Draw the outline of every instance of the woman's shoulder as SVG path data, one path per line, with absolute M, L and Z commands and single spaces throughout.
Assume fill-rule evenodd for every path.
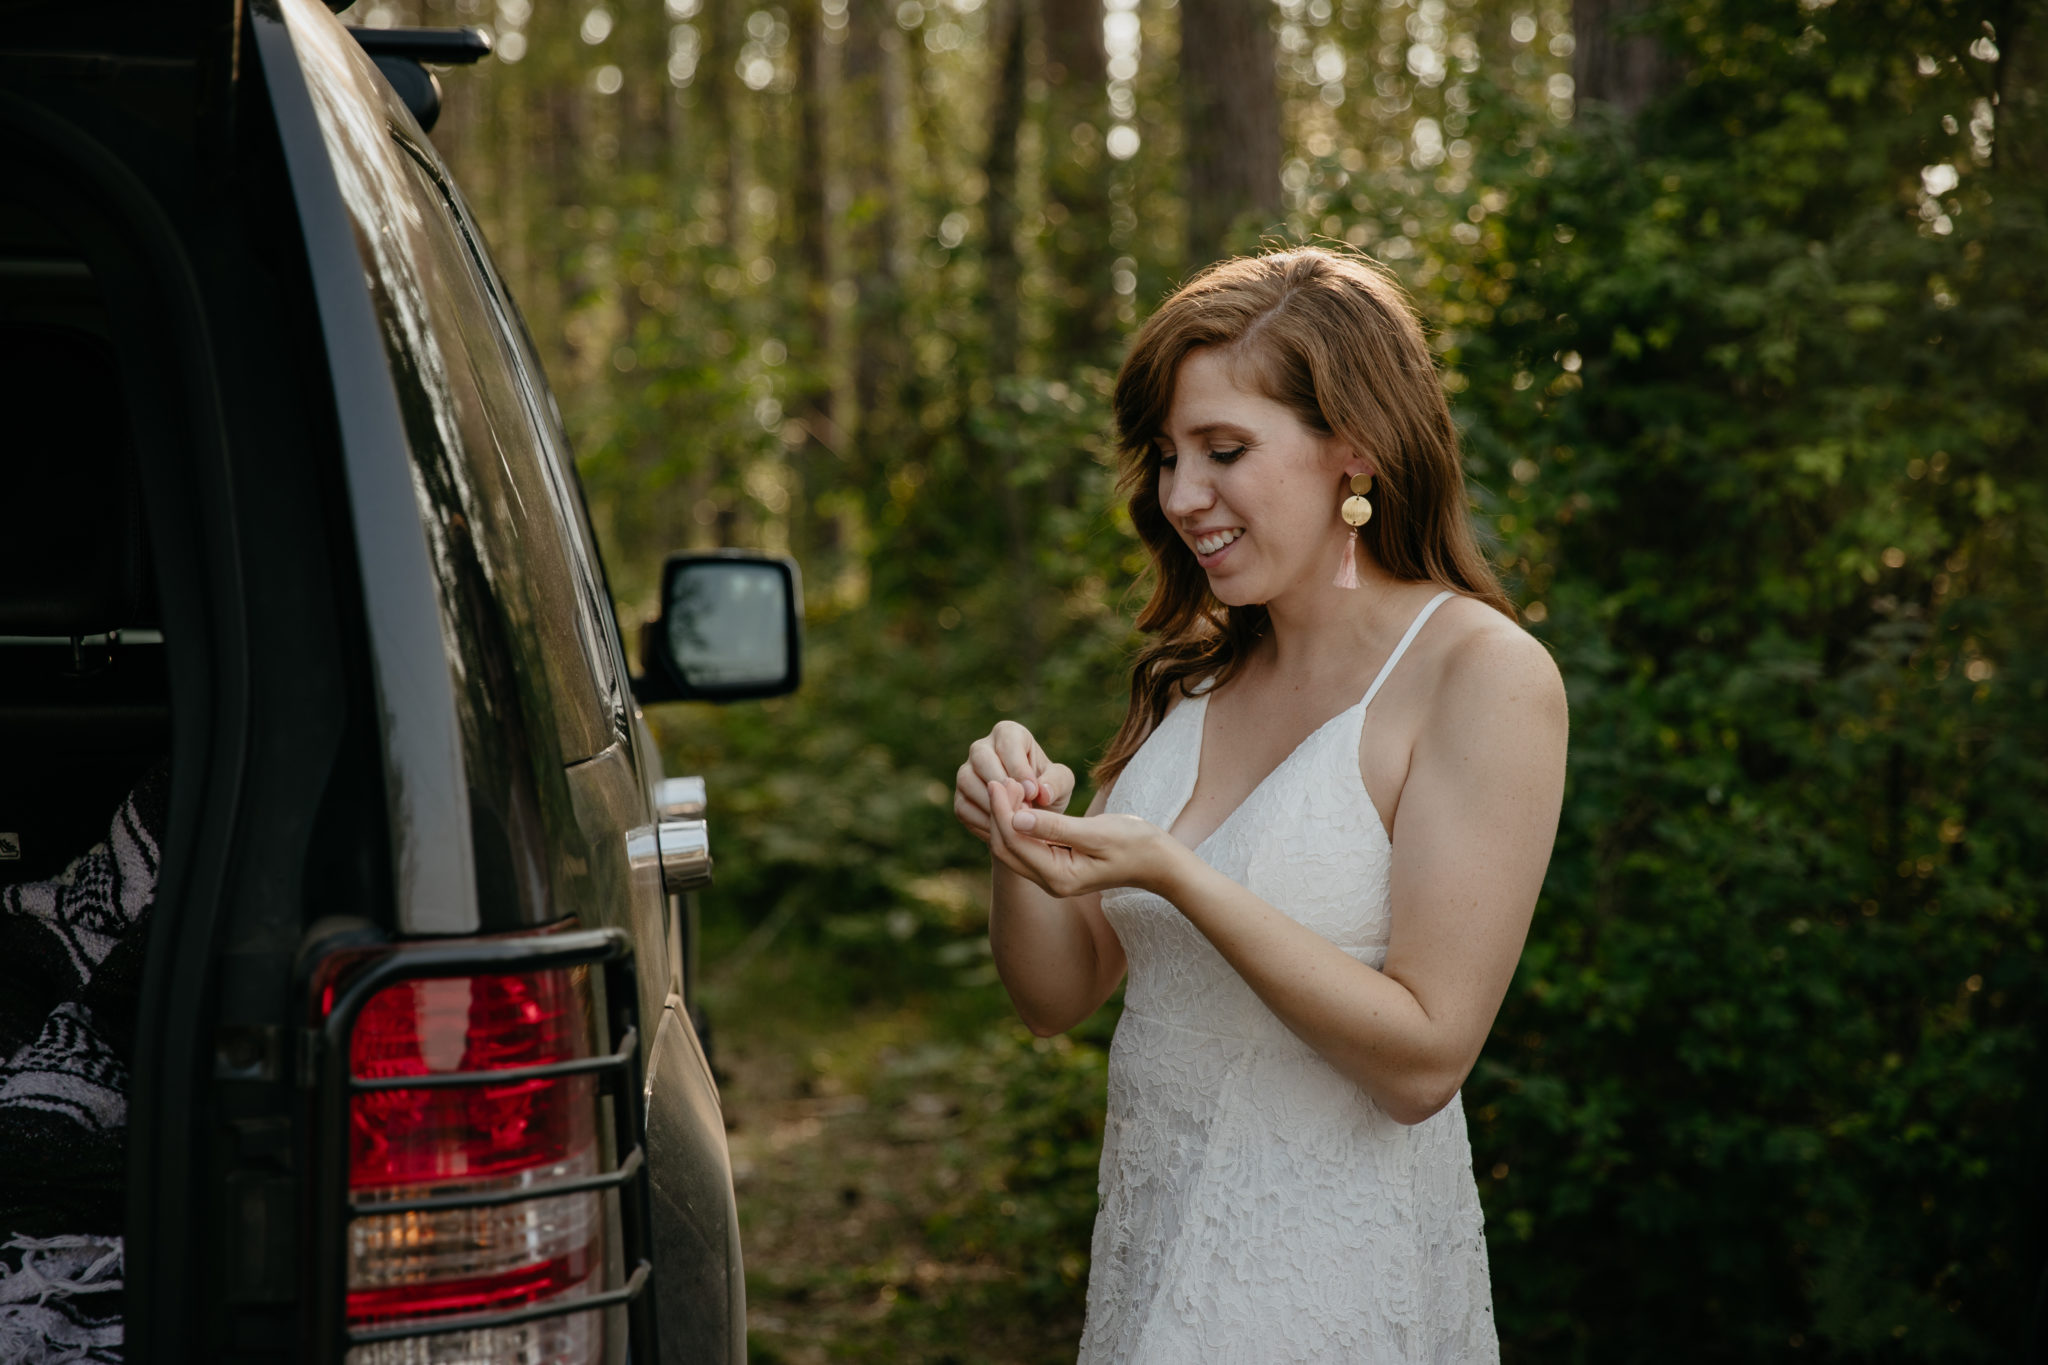
M 1564 714 L 1565 694 L 1561 675 L 1546 645 L 1511 618 L 1480 598 L 1460 594 L 1446 601 L 1438 613 L 1442 626 L 1424 664 L 1430 683 L 1427 691 L 1438 719 L 1455 723 L 1474 712 L 1498 713 L 1502 707 L 1525 714 Z

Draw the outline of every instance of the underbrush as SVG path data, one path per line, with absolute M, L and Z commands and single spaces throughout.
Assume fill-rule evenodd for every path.
M 1113 1005 L 1068 1037 L 1036 1040 L 1016 1021 L 986 961 L 985 939 L 920 924 L 898 937 L 853 915 L 785 923 L 773 934 L 713 912 L 708 918 L 704 999 L 713 1019 L 747 1254 L 751 1356 L 756 1361 L 1046 1362 L 1071 1360 L 1081 1327 Z

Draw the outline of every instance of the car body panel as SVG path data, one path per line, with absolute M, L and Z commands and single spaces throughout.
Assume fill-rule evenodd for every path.
M 378 212 L 369 187 L 339 174 L 322 125 L 347 118 L 349 106 L 328 86 L 307 78 L 306 66 L 323 70 L 332 84 L 361 84 L 340 44 L 353 45 L 326 11 L 297 0 L 283 0 L 277 15 L 254 11 L 251 22 L 288 164 L 329 355 L 356 363 L 330 363 L 354 522 L 365 542 L 359 561 L 379 707 L 400 927 L 418 933 L 471 933 L 481 926 L 470 846 L 471 816 L 455 690 L 442 654 L 442 622 L 427 539 L 417 513 L 405 426 L 395 385 L 381 358 L 380 323 L 368 293 L 351 223 L 358 214 Z
M 582 904 L 585 922 L 614 924 L 631 932 L 637 945 L 659 945 L 659 954 L 648 953 L 638 965 L 641 1018 L 657 1019 L 669 990 L 667 902 L 657 855 L 634 857 L 635 845 L 651 845 L 653 826 L 648 816 L 649 795 L 625 745 L 619 742 L 596 756 L 567 769 L 583 839 L 581 852 L 588 860 Z
M 710 1068 L 679 997 L 672 997 L 659 1018 L 648 1067 L 647 1138 L 650 1151 L 668 1154 L 651 1165 L 656 1306 L 659 1313 L 663 1365 L 744 1365 L 746 1307 L 739 1232 L 721 1110 Z

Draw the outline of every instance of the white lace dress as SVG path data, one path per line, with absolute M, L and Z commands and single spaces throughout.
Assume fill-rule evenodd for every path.
M 1111 1051 L 1098 1215 L 1080 1360 L 1085 1365 L 1187 1365 L 1192 1362 L 1497 1362 L 1498 1356 L 1481 1219 L 1462 1105 L 1456 1100 L 1421 1125 L 1401 1126 L 1286 1028 L 1203 937 L 1164 899 L 1122 888 L 1104 893 L 1102 906 L 1130 961 L 1124 1011 Z M 1364 716 L 1373 696 L 1446 592 L 1421 612 L 1362 700 L 1306 738 L 1195 851 L 1208 863 L 1369 965 L 1383 965 L 1390 930 L 1390 843 L 1360 777 L 1358 754 Z M 1118 777 L 1106 808 L 1170 828 L 1195 787 L 1207 699 L 1197 694 L 1172 710 Z

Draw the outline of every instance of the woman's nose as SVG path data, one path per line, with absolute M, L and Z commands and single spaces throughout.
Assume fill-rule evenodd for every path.
M 1213 502 L 1213 487 L 1198 477 L 1177 470 L 1162 474 L 1160 488 L 1160 499 L 1163 511 L 1171 518 L 1179 519 L 1200 511 Z

